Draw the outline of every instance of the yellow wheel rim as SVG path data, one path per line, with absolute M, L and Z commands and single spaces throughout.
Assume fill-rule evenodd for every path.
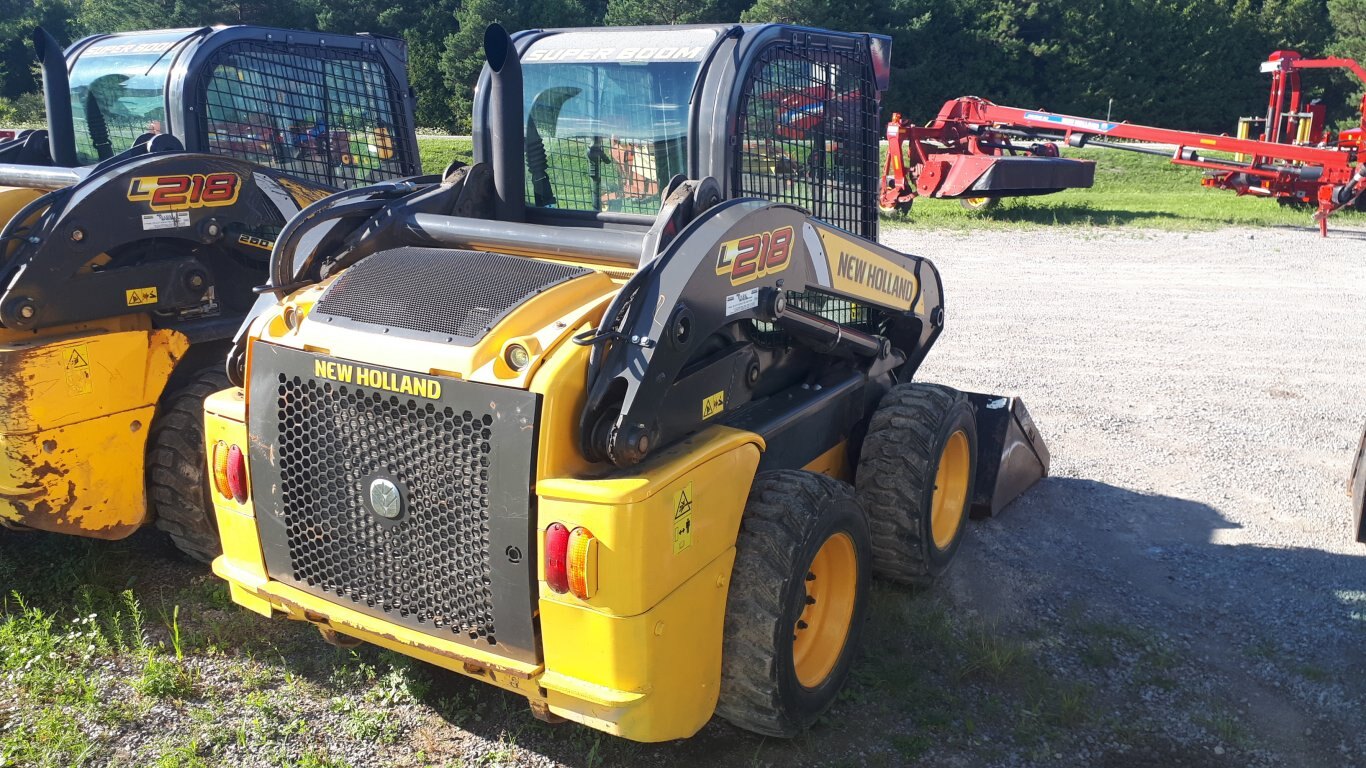
M 970 205 L 975 207 L 979 207 L 987 203 L 992 198 L 986 197 L 973 197 L 969 198 L 966 198 Z
M 934 544 L 939 550 L 945 550 L 951 545 L 960 527 L 966 504 L 970 459 L 968 440 L 965 431 L 959 430 L 951 434 L 945 445 L 939 461 L 931 507 L 931 525 Z
M 859 571 L 857 555 L 851 536 L 840 531 L 827 539 L 812 561 L 805 578 L 805 605 L 794 627 L 793 660 L 798 681 L 806 688 L 816 688 L 827 679 L 840 657 L 846 642 L 857 596 Z

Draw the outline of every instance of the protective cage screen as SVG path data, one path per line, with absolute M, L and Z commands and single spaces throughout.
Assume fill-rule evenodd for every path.
M 376 54 L 296 44 L 285 50 L 256 43 L 236 43 L 224 47 L 215 56 L 201 87 L 206 107 L 201 118 L 210 152 L 232 156 L 330 186 L 350 188 L 415 172 L 415 163 L 405 139 L 411 133 L 401 106 L 399 87 Z
M 740 102 L 738 155 L 733 179 L 735 195 L 757 197 L 799 205 L 826 222 L 867 238 L 877 237 L 878 104 L 867 51 L 860 46 L 834 47 L 818 37 L 809 37 L 799 45 L 788 42 L 774 44 L 764 50 L 750 72 Z

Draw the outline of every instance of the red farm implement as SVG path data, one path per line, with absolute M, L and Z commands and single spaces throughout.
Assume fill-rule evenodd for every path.
M 1086 161 L 1058 158 L 1056 141 L 1075 147 L 1091 146 L 1163 155 L 1175 164 L 1205 169 L 1204 186 L 1317 207 L 1315 218 L 1325 235 L 1328 215 L 1345 206 L 1366 203 L 1366 166 L 1357 164 L 1366 123 L 1366 99 L 1362 103 L 1359 125 L 1335 134 L 1327 128 L 1324 105 L 1306 98 L 1300 84 L 1300 69 L 1347 69 L 1366 82 L 1366 71 L 1353 60 L 1340 58 L 1305 59 L 1293 51 L 1275 51 L 1261 67 L 1273 77 L 1266 116 L 1240 119 L 1236 136 L 1205 134 L 1001 106 L 975 96 L 948 101 L 931 124 L 917 127 L 896 114 L 886 130 L 889 148 L 880 203 L 884 210 L 906 211 L 917 196 L 965 199 L 975 206 L 995 198 L 1048 193 L 1071 187 L 1090 187 L 1094 168 Z

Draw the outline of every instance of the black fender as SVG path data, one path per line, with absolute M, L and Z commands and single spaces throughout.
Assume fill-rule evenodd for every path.
M 228 292 L 236 305 L 250 305 L 250 289 L 263 282 L 274 238 L 286 221 L 306 205 L 336 191 L 253 163 L 220 156 L 179 152 L 154 152 L 99 166 L 92 174 L 53 196 L 48 207 L 27 231 L 9 223 L 6 234 L 21 237 L 21 244 L 3 266 L 0 322 L 4 327 L 28 330 L 148 311 L 172 311 L 199 305 L 213 289 L 221 301 Z

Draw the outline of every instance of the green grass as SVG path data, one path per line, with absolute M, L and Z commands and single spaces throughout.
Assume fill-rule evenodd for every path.
M 469 164 L 473 158 L 473 148 L 471 139 L 459 139 L 418 137 L 418 146 L 423 172 L 429 174 L 440 174 L 452 162 L 457 161 Z

